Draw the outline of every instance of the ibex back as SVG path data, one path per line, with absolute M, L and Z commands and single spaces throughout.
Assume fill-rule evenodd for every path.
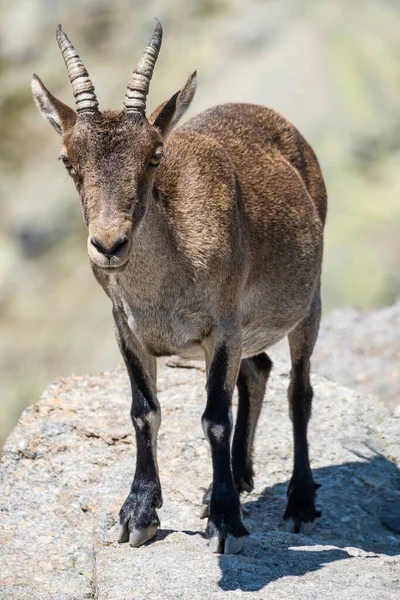
M 137 547 L 154 536 L 160 524 L 156 510 L 163 504 L 156 457 L 157 435 L 161 417 L 156 391 L 156 357 L 175 354 L 206 360 L 207 402 L 201 421 L 212 452 L 213 481 L 204 497 L 200 516 L 208 518 L 207 533 L 212 551 L 236 554 L 241 548 L 247 532 L 241 517 L 239 493 L 253 489 L 252 443 L 272 362 L 263 351 L 288 334 L 292 364 L 288 405 L 294 433 L 294 466 L 284 520 L 289 531 L 307 531 L 319 515 L 315 507 L 316 488 L 309 464 L 306 427 L 311 413 L 310 361 L 320 322 L 320 285 L 326 194 L 321 172 L 312 149 L 294 127 L 275 111 L 255 105 L 229 104 L 207 110 L 172 133 L 172 129 L 189 106 L 196 88 L 195 72 L 183 88 L 146 118 L 145 108 L 149 84 L 161 44 L 162 30 L 158 22 L 153 36 L 129 82 L 122 111 L 100 113 L 92 81 L 71 43 L 59 25 L 56 36 L 68 70 L 76 102 L 76 112 L 52 96 L 36 75 L 32 82 L 33 95 L 40 111 L 62 137 L 61 157 L 80 194 L 84 218 L 89 230 L 88 249 L 94 275 L 112 301 L 117 340 L 129 374 L 132 390 L 132 416 L 137 442 L 136 470 L 130 493 L 120 511 L 121 539 Z M 235 384 L 239 390 L 238 413 L 232 441 L 233 424 L 231 402 Z

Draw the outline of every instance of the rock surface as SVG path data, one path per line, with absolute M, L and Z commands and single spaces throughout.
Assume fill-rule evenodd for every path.
M 372 311 L 362 311 L 351 308 L 336 309 L 322 320 L 318 339 L 312 361 L 312 366 L 314 371 L 332 380 L 369 394 L 374 394 L 392 410 L 400 409 L 400 298 L 394 305 Z M 287 341 L 285 340 L 274 347 L 270 353 L 272 357 L 288 360 L 289 356 Z
M 237 598 L 288 599 L 398 599 L 400 563 L 400 537 L 395 533 L 396 515 L 400 501 L 400 477 L 396 464 L 400 463 L 399 419 L 370 397 L 314 376 L 315 401 L 310 430 L 310 446 L 315 480 L 322 484 L 317 502 L 324 512 L 311 536 L 287 534 L 279 529 L 292 462 L 291 428 L 287 413 L 288 366 L 282 363 L 275 367 L 260 420 L 255 449 L 256 489 L 243 500 L 244 520 L 251 533 L 240 556 L 210 555 L 203 533 L 205 523 L 198 518 L 202 493 L 212 478 L 208 446 L 203 436 L 199 419 L 204 407 L 204 372 L 200 369 L 159 368 L 159 395 L 164 416 L 159 437 L 159 463 L 165 503 L 160 512 L 162 526 L 155 541 L 137 549 L 115 543 L 119 509 L 129 489 L 134 469 L 135 449 L 129 417 L 129 384 L 122 368 L 96 377 L 70 377 L 50 385 L 37 405 L 27 409 L 5 445 L 0 474 L 0 598 L 10 600 L 104 600 Z

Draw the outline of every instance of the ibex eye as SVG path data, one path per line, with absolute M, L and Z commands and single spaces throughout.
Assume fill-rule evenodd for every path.
M 153 155 L 151 159 L 150 158 L 149 166 L 155 167 L 159 165 L 163 155 L 161 152 Z
M 61 160 L 68 171 L 70 173 L 75 173 L 74 166 L 73 168 L 72 164 L 67 156 L 61 154 L 60 159 Z

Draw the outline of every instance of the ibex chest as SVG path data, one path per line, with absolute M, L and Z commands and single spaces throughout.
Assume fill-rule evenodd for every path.
M 138 300 L 124 292 L 123 288 L 115 286 L 111 295 L 114 305 L 123 317 L 130 331 L 151 354 L 157 356 L 165 356 L 178 354 L 191 356 L 195 354 L 202 358 L 201 341 L 210 330 L 209 318 L 193 306 L 188 305 L 184 296 L 173 296 L 167 293 L 161 295 L 153 301 L 149 300 Z

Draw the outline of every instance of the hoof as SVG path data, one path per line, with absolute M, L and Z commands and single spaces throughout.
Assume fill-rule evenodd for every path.
M 160 522 L 155 507 L 160 507 L 162 504 L 162 499 L 160 494 L 150 499 L 149 503 L 149 497 L 145 495 L 133 494 L 131 493 L 126 500 L 120 511 L 120 527 L 118 540 L 121 544 L 129 541 L 130 545 L 136 547 L 145 543 L 149 540 L 154 537 L 160 525 Z
M 210 506 L 212 491 L 212 482 L 203 496 L 201 509 L 200 510 L 200 519 L 204 519 L 209 517 L 210 515 Z
M 203 496 L 201 509 L 199 515 L 200 519 L 204 519 L 210 517 L 210 506 L 212 491 L 212 482 Z M 235 483 L 237 491 L 239 495 L 243 492 L 250 493 L 254 487 L 252 475 L 248 475 L 247 478 L 242 478 L 238 479 Z
M 223 553 L 223 540 L 217 535 L 216 535 L 209 538 L 209 548 L 212 553 Z
M 199 517 L 200 515 L 200 519 L 204 519 L 209 517 L 210 513 L 210 509 L 209 504 L 203 504 L 201 507 Z
M 206 536 L 209 541 L 209 547 L 212 553 L 231 554 L 235 554 L 241 551 L 245 538 L 249 534 L 242 521 L 241 514 L 241 509 L 239 497 L 237 490 L 234 486 L 230 488 L 223 486 L 216 490 L 210 485 L 203 498 L 203 502 L 200 514 L 201 518 L 208 518 L 206 530 Z
M 128 524 L 120 526 L 120 532 L 119 530 L 118 543 L 125 543 L 129 541 L 129 546 L 136 547 L 140 546 L 148 541 L 156 535 L 158 529 L 158 525 L 151 525 L 145 528 L 141 529 L 134 529 L 130 532 Z
M 316 493 L 320 485 L 311 481 L 311 484 L 303 485 L 298 485 L 290 484 L 288 492 L 288 504 L 283 518 L 284 522 L 284 530 L 291 533 L 296 533 L 309 534 L 314 528 L 318 519 L 321 515 L 321 511 L 317 510 L 315 506 Z
M 129 538 L 129 528 L 125 525 L 120 525 L 118 538 L 118 542 L 120 543 L 124 543 L 128 542 Z
M 240 517 L 240 511 L 239 514 L 233 515 L 227 518 L 226 512 L 223 518 L 217 517 L 216 521 L 211 518 L 207 522 L 206 535 L 209 541 L 209 548 L 212 553 L 229 554 L 238 554 L 242 549 L 246 538 L 249 534 Z
M 317 518 L 310 522 L 302 522 L 298 519 L 292 517 L 284 521 L 284 531 L 291 533 L 300 533 L 305 535 L 309 535 L 314 529 L 317 522 Z
M 138 547 L 145 543 L 151 539 L 156 535 L 158 529 L 158 525 L 152 525 L 140 530 L 134 530 L 130 532 L 129 539 L 129 545 L 133 547 Z
M 224 539 L 217 535 L 215 535 L 209 539 L 209 548 L 212 553 L 229 554 L 237 554 L 242 550 L 246 536 L 239 537 L 239 538 L 229 535 Z
M 239 553 L 242 549 L 244 544 L 245 538 L 246 537 L 241 537 L 237 538 L 231 535 L 228 535 L 225 541 L 224 548 L 224 554 L 235 554 Z
M 242 478 L 236 483 L 236 486 L 239 494 L 243 492 L 251 493 L 252 492 L 254 488 L 254 484 L 252 479 L 248 481 Z
M 235 472 L 235 468 L 233 473 L 234 477 L 235 485 L 239 495 L 244 492 L 249 493 L 253 491 L 254 487 L 254 477 L 253 473 L 252 468 L 247 466 L 241 469 L 241 473 L 239 474 Z

